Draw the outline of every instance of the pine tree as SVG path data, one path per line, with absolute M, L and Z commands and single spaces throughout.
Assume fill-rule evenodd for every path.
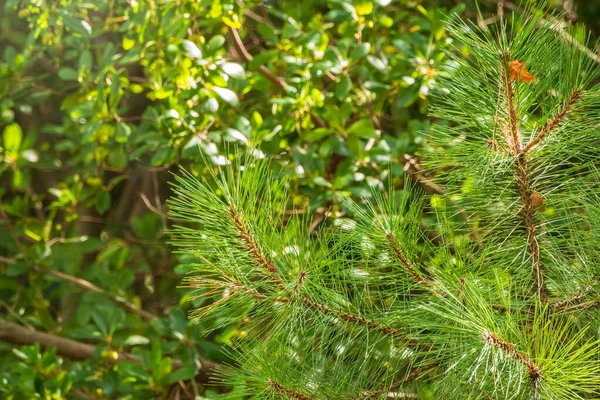
M 181 173 L 171 207 L 173 218 L 187 222 L 174 228 L 174 244 L 198 260 L 188 281 L 206 304 L 194 314 L 217 328 L 236 326 L 242 332 L 232 349 L 234 365 L 223 370 L 218 377 L 235 388 L 229 398 L 294 399 L 357 399 L 401 397 L 432 399 L 579 399 L 600 397 L 600 368 L 598 350 L 600 292 L 596 283 L 600 276 L 600 175 L 596 166 L 600 150 L 600 87 L 594 83 L 598 68 L 583 47 L 585 32 L 569 26 L 558 35 L 556 25 L 543 13 L 530 9 L 486 26 L 455 19 L 449 27 L 456 43 L 449 63 L 439 75 L 433 118 L 438 119 L 423 154 L 428 172 L 446 193 L 428 196 L 409 184 L 403 189 L 373 190 L 373 201 L 343 201 L 353 219 L 336 219 L 331 227 L 312 232 L 305 212 L 287 213 L 290 189 L 285 177 L 271 171 L 268 160 L 248 156 L 215 173 L 212 181 L 199 181 L 189 173 Z

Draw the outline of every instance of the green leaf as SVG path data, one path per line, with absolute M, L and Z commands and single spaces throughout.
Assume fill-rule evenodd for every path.
M 11 153 L 18 153 L 21 145 L 22 139 L 22 132 L 21 128 L 16 122 L 5 127 L 3 134 L 3 146 L 5 150 Z
M 131 129 L 128 124 L 127 124 L 123 122 L 119 122 L 116 127 L 115 132 L 115 141 L 119 143 L 126 143 L 131 133 Z
M 266 39 L 271 42 L 276 44 L 278 40 L 273 27 L 263 23 L 259 23 L 257 27 L 258 32 Z
M 17 262 L 9 265 L 6 271 L 6 276 L 9 277 L 14 277 L 19 276 L 30 270 L 33 265 L 34 264 L 32 264 L 28 262 Z
M 333 133 L 334 132 L 330 129 L 326 128 L 317 128 L 304 135 L 304 139 L 310 142 L 313 142 L 318 141 Z
M 323 177 L 319 177 L 321 176 L 313 178 L 313 183 L 319 186 L 331 188 L 332 186 L 331 182 L 330 182 Z
M 369 55 L 367 58 L 368 62 L 375 68 L 381 72 L 385 71 L 387 66 L 386 65 L 381 59 L 374 56 Z
M 246 77 L 245 71 L 243 67 L 239 64 L 230 62 L 227 62 L 220 65 L 221 68 L 225 73 L 233 78 L 238 79 L 245 79 Z
M 183 40 L 182 42 L 182 46 L 184 51 L 184 54 L 193 59 L 201 59 L 202 57 L 202 53 L 200 49 L 198 48 L 196 44 L 191 41 L 187 40 Z
M 364 118 L 356 122 L 345 131 L 346 135 L 350 135 L 353 134 L 360 138 L 372 138 L 377 136 L 376 130 L 373 128 L 371 120 L 366 118 Z
M 355 4 L 355 9 L 357 14 L 360 15 L 367 15 L 372 13 L 373 9 L 373 5 L 372 1 L 368 0 L 358 0 Z
M 233 106 L 238 106 L 239 104 L 239 100 L 237 96 L 234 92 L 229 89 L 216 86 L 212 86 L 214 87 L 212 88 L 217 95 L 223 100 Z
M 247 137 L 244 134 L 237 130 L 232 128 L 227 128 L 225 129 L 226 137 L 230 141 L 237 142 L 241 142 L 245 144 L 247 144 L 249 141 Z
M 255 129 L 259 129 L 262 125 L 263 123 L 263 119 L 261 115 L 261 114 L 256 111 L 253 111 L 251 118 L 251 121 L 252 125 Z
M 109 191 L 105 191 L 97 197 L 96 202 L 96 209 L 99 214 L 102 215 L 109 209 L 111 203 L 111 199 Z
M 68 15 L 62 14 L 62 20 L 71 31 L 78 33 L 86 37 L 92 35 L 92 29 L 90 25 L 84 20 Z
M 133 346 L 138 345 L 143 345 L 148 344 L 151 342 L 150 341 L 147 337 L 139 335 L 130 335 L 124 342 L 125 345 Z
M 117 107 L 122 97 L 120 77 L 118 72 L 111 77 L 111 84 L 109 96 L 109 107 L 113 110 Z
M 58 75 L 60 79 L 67 81 L 77 80 L 79 76 L 78 72 L 75 70 L 71 68 L 62 68 L 58 71 Z
M 164 382 L 166 385 L 170 385 L 179 381 L 184 381 L 192 379 L 196 376 L 197 372 L 196 368 L 192 367 L 184 367 L 170 373 L 166 378 Z
M 355 61 L 356 61 L 364 57 L 369 54 L 371 46 L 369 42 L 365 42 L 355 47 L 351 53 L 350 58 Z
M 362 159 L 362 144 L 360 139 L 357 135 L 353 134 L 350 134 L 347 139 L 347 144 L 348 148 L 353 155 L 358 159 Z
M 160 369 L 160 365 L 162 357 L 162 349 L 160 341 L 153 341 L 152 346 L 150 354 L 150 366 L 153 371 Z
M 206 50 L 211 53 L 213 53 L 217 50 L 221 48 L 224 44 L 226 40 L 225 39 L 222 35 L 214 35 L 208 42 L 206 46 Z
M 407 107 L 413 104 L 418 97 L 420 90 L 421 85 L 421 81 L 417 80 L 416 82 L 409 86 L 403 89 L 398 97 L 396 102 L 398 106 Z
M 124 150 L 120 147 L 110 151 L 107 157 L 107 161 L 110 166 L 119 170 L 123 170 L 127 167 L 128 161 L 128 157 Z
M 337 100 L 343 101 L 346 97 L 350 91 L 352 86 L 351 80 L 346 76 L 343 74 L 339 81 L 336 85 L 334 89 L 335 96 L 339 99 Z
M 161 147 L 158 151 L 154 153 L 151 159 L 151 165 L 154 166 L 159 166 L 165 164 L 171 160 L 172 154 L 171 149 L 168 147 Z

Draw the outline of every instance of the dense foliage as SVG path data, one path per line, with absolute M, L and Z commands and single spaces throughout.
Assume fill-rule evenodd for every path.
M 237 388 L 229 398 L 345 399 L 376 398 L 471 399 L 594 399 L 600 390 L 598 295 L 600 215 L 600 173 L 596 167 L 600 146 L 600 91 L 596 61 L 582 45 L 586 38 L 581 29 L 567 29 L 556 35 L 554 17 L 525 8 L 525 14 L 478 25 L 458 19 L 448 27 L 458 46 L 453 46 L 448 64 L 438 74 L 432 115 L 438 119 L 423 150 L 424 163 L 444 192 L 427 197 L 407 187 L 398 192 L 392 183 L 384 193 L 374 188 L 375 201 L 347 202 L 356 220 L 337 219 L 334 227 L 312 232 L 307 217 L 286 214 L 288 179 L 269 173 L 268 162 L 248 157 L 212 176 L 218 187 L 183 173 L 171 209 L 173 216 L 190 224 L 175 226 L 174 243 L 198 260 L 188 281 L 205 298 L 215 300 L 197 311 L 196 317 L 216 328 L 238 323 L 250 336 L 236 341 L 234 348 L 235 367 L 219 372 L 223 380 Z M 424 212 L 435 215 L 431 238 L 421 225 Z
M 441 68 L 448 60 L 445 50 L 456 40 L 446 31 L 446 16 L 460 14 L 481 23 L 474 1 L 432 0 L 279 0 L 268 1 L 200 0 L 0 0 L 0 398 L 71 398 L 84 399 L 213 398 L 231 387 L 205 385 L 215 364 L 232 363 L 230 350 L 240 342 L 258 339 L 230 316 L 193 323 L 187 313 L 211 303 L 212 299 L 198 298 L 191 288 L 180 286 L 196 255 L 172 253 L 167 202 L 178 166 L 215 186 L 214 169 L 239 160 L 269 158 L 269 171 L 287 182 L 286 220 L 302 209 L 303 218 L 311 221 L 310 235 L 355 215 L 346 198 L 371 199 L 386 183 L 401 188 L 409 174 L 424 183 L 429 192 L 441 189 L 425 179 L 414 153 L 421 149 L 433 120 L 427 117 L 430 93 L 435 89 Z M 497 12 L 495 2 L 480 2 L 485 19 Z M 429 213 L 420 221 L 428 231 L 434 227 L 437 219 Z M 594 7 L 583 2 L 582 12 L 590 13 Z M 245 390 L 241 380 L 232 393 Z
M 188 323 L 187 312 L 204 304 L 180 285 L 191 257 L 170 254 L 166 202 L 178 163 L 201 177 L 209 173 L 202 157 L 219 166 L 261 141 L 254 155 L 269 154 L 278 170 L 288 176 L 296 194 L 292 202 L 298 209 L 308 201 L 318 224 L 329 210 L 341 216 L 340 195 L 370 196 L 369 187 L 379 185 L 386 165 L 392 161 L 394 177 L 401 179 L 408 162 L 403 156 L 415 152 L 430 126 L 426 116 L 428 94 L 449 39 L 442 19 L 454 2 L 418 1 L 256 1 L 204 0 L 162 1 L 0 0 L 0 306 L 2 317 L 0 352 L 0 398 L 132 398 L 210 396 L 221 388 L 205 389 L 203 377 L 194 380 L 200 360 L 227 361 L 226 349 L 245 332 L 228 325 L 207 335 L 207 325 Z M 15 347 L 32 343 L 18 327 L 59 336 L 97 347 L 82 360 L 37 346 Z M 122 359 L 117 352 L 131 353 L 141 362 L 133 363 Z

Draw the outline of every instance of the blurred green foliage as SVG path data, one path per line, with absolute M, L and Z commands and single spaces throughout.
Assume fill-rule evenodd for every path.
M 327 209 L 340 216 L 344 211 L 337 201 L 340 194 L 369 198 L 369 187 L 380 185 L 390 164 L 396 180 L 401 181 L 410 163 L 403 157 L 418 150 L 429 128 L 427 97 L 449 42 L 443 22 L 447 14 L 465 12 L 464 2 L 424 0 L 292 0 L 280 1 L 186 0 L 4 0 L 0 2 L 0 303 L 2 320 L 96 346 L 94 356 L 82 362 L 59 356 L 54 348 L 42 349 L 39 345 L 15 346 L 8 340 L 0 341 L 0 397 L 9 399 L 212 398 L 225 388 L 208 387 L 197 375 L 201 360 L 227 362 L 226 350 L 232 339 L 246 334 L 231 326 L 206 336 L 203 325 L 189 322 L 186 313 L 201 304 L 189 288 L 178 288 L 191 260 L 170 252 L 166 205 L 173 173 L 179 164 L 196 175 L 207 176 L 207 164 L 224 165 L 248 150 L 256 157 L 271 156 L 275 168 L 291 177 L 296 208 L 308 203 L 318 222 Z M 134 354 L 138 362 L 120 360 L 119 352 Z

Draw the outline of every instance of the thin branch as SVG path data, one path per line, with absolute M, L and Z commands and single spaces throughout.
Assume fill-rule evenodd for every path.
M 388 232 L 386 236 L 387 237 L 389 246 L 392 248 L 394 254 L 404 267 L 411 276 L 415 282 L 420 284 L 424 284 L 430 287 L 430 285 L 415 269 L 404 253 L 400 248 L 395 235 L 394 232 Z
M 438 364 L 430 364 L 416 369 L 402 379 L 394 383 L 388 388 L 372 392 L 364 392 L 355 400 L 364 400 L 380 398 L 383 393 L 395 390 L 404 384 L 409 383 L 417 379 L 434 368 L 438 367 Z M 412 393 L 402 393 L 403 397 L 411 397 Z M 395 395 L 400 394 L 396 392 Z M 392 398 L 399 398 L 397 396 Z
M 482 338 L 484 342 L 489 344 L 492 346 L 500 348 L 514 359 L 527 367 L 531 379 L 536 383 L 541 377 L 541 370 L 539 366 L 526 354 L 516 348 L 514 344 L 505 341 L 488 331 L 482 331 Z
M 121 299 L 120 299 L 94 284 L 84 279 L 75 277 L 71 275 L 58 271 L 49 269 L 45 269 L 35 265 L 33 269 L 40 273 L 47 274 L 69 282 L 78 286 L 86 290 L 103 294 L 109 297 L 111 301 L 115 302 L 118 305 L 148 320 L 151 320 L 158 317 L 157 315 L 137 307 L 133 304 Z
M 534 217 L 535 209 L 532 198 L 532 191 L 530 187 L 528 174 L 527 155 L 522 152 L 517 157 L 517 161 L 516 165 L 518 182 L 518 190 L 523 204 L 521 211 L 523 221 L 527 234 L 528 248 L 531 258 L 535 290 L 542 301 L 547 299 L 546 289 L 543 277 L 543 266 L 540 257 L 540 251 L 537 236 L 537 230 Z
M 293 390 L 285 387 L 279 383 L 269 378 L 267 381 L 268 386 L 279 395 L 285 396 L 285 397 L 297 400 L 314 400 L 314 398 Z
M 307 296 L 302 296 L 301 299 L 306 306 L 316 309 L 325 314 L 335 316 L 343 320 L 367 327 L 378 331 L 388 336 L 391 336 L 400 341 L 408 345 L 415 347 L 423 347 L 423 344 L 416 340 L 407 338 L 405 332 L 399 330 L 368 319 L 362 316 L 350 313 L 345 311 L 332 308 L 324 304 L 319 303 Z
M 0 319 L 0 340 L 9 343 L 20 345 L 30 345 L 38 342 L 43 349 L 52 347 L 56 347 L 59 354 L 73 360 L 84 360 L 93 358 L 96 351 L 96 346 L 57 336 L 47 333 L 25 328 L 19 325 Z M 127 353 L 117 353 L 118 357 L 115 361 L 129 361 L 140 362 L 137 358 L 131 354 Z
M 251 62 L 254 58 L 247 50 L 238 32 L 234 27 L 230 29 L 235 48 L 246 62 Z M 264 65 L 260 65 L 257 70 L 266 78 L 270 81 L 279 89 L 285 91 L 290 85 L 282 78 L 275 75 Z M 320 128 L 326 128 L 327 124 L 318 117 L 311 113 L 310 117 L 314 125 Z
M 253 56 L 249 53 L 245 47 L 241 38 L 236 28 L 230 28 L 231 34 L 234 41 L 234 44 L 237 50 L 246 62 L 250 62 L 253 60 Z M 258 69 L 259 72 L 281 90 L 285 90 L 289 85 L 283 79 L 279 77 L 274 75 L 270 70 L 263 65 L 259 65 Z
M 581 300 L 588 296 L 589 292 L 593 288 L 591 287 L 597 283 L 595 282 L 587 286 L 577 294 L 571 298 L 558 301 L 553 303 L 549 305 L 549 308 L 557 312 L 563 311 L 569 309 L 573 309 L 581 306 Z M 587 306 L 583 308 L 588 308 Z
M 257 243 L 233 208 L 229 207 L 229 213 L 243 242 L 259 265 L 269 273 L 272 279 L 277 285 L 281 285 L 282 283 L 278 276 L 278 271 L 276 266 L 272 262 L 268 261 L 260 249 Z
M 535 209 L 532 197 L 533 191 L 529 182 L 529 174 L 527 157 L 527 153 L 523 151 L 522 144 L 519 132 L 520 124 L 517 107 L 515 101 L 514 86 L 509 77 L 509 73 L 506 67 L 505 58 L 509 57 L 503 57 L 501 68 L 501 81 L 503 86 L 508 118 L 508 127 L 503 128 L 503 133 L 504 139 L 508 148 L 516 157 L 516 165 L 517 188 L 522 204 L 521 213 L 527 236 L 528 250 L 531 257 L 534 286 L 536 292 L 542 301 L 546 301 L 547 297 L 546 290 L 543 278 L 543 266 L 540 257 L 540 251 L 537 236 L 537 230 L 534 215 Z
M 556 129 L 563 121 L 569 112 L 573 107 L 581 98 L 583 91 L 581 88 L 577 88 L 563 105 L 556 115 L 549 119 L 544 126 L 536 136 L 527 144 L 523 150 L 523 152 L 527 153 L 534 147 L 540 143 L 544 140 L 546 136 Z
M 83 343 L 66 338 L 39 331 L 29 329 L 5 320 L 0 319 L 0 341 L 18 345 L 31 345 L 39 342 L 42 349 L 55 347 L 58 354 L 73 360 L 85 360 L 93 358 L 97 350 L 97 347 L 89 344 Z M 204 382 L 208 382 L 209 378 L 214 371 L 220 367 L 219 364 L 206 360 L 200 360 L 197 374 L 197 378 Z M 124 352 L 115 352 L 118 358 L 112 362 L 117 363 L 123 361 L 129 361 L 138 363 L 141 361 L 132 354 Z M 174 370 L 184 367 L 180 359 L 172 359 L 172 366 Z
M 351 323 L 364 326 L 378 331 L 388 336 L 391 336 L 402 342 L 415 347 L 426 347 L 417 340 L 406 338 L 405 332 L 382 324 L 376 321 L 370 320 L 362 316 L 358 315 L 342 310 L 336 309 L 320 303 L 305 295 L 301 295 L 299 298 L 304 305 L 311 309 L 316 310 L 324 314 L 330 315 Z M 258 300 L 285 304 L 293 302 L 293 298 L 288 296 L 268 296 L 231 279 L 227 282 L 218 280 L 203 278 L 191 278 L 187 280 L 189 284 L 188 288 L 202 288 L 213 289 L 208 293 L 215 293 L 215 289 L 221 289 L 248 295 Z M 205 308 L 204 316 L 211 311 L 215 302 Z M 205 292 L 203 296 L 208 295 Z
M 504 129 L 503 133 L 504 135 L 504 139 L 509 149 L 515 154 L 519 154 L 521 151 L 521 139 L 519 133 L 519 120 L 518 111 L 515 102 L 514 87 L 509 77 L 509 73 L 504 64 L 504 57 L 503 59 L 501 69 L 501 80 L 504 90 L 508 119 L 508 129 Z

